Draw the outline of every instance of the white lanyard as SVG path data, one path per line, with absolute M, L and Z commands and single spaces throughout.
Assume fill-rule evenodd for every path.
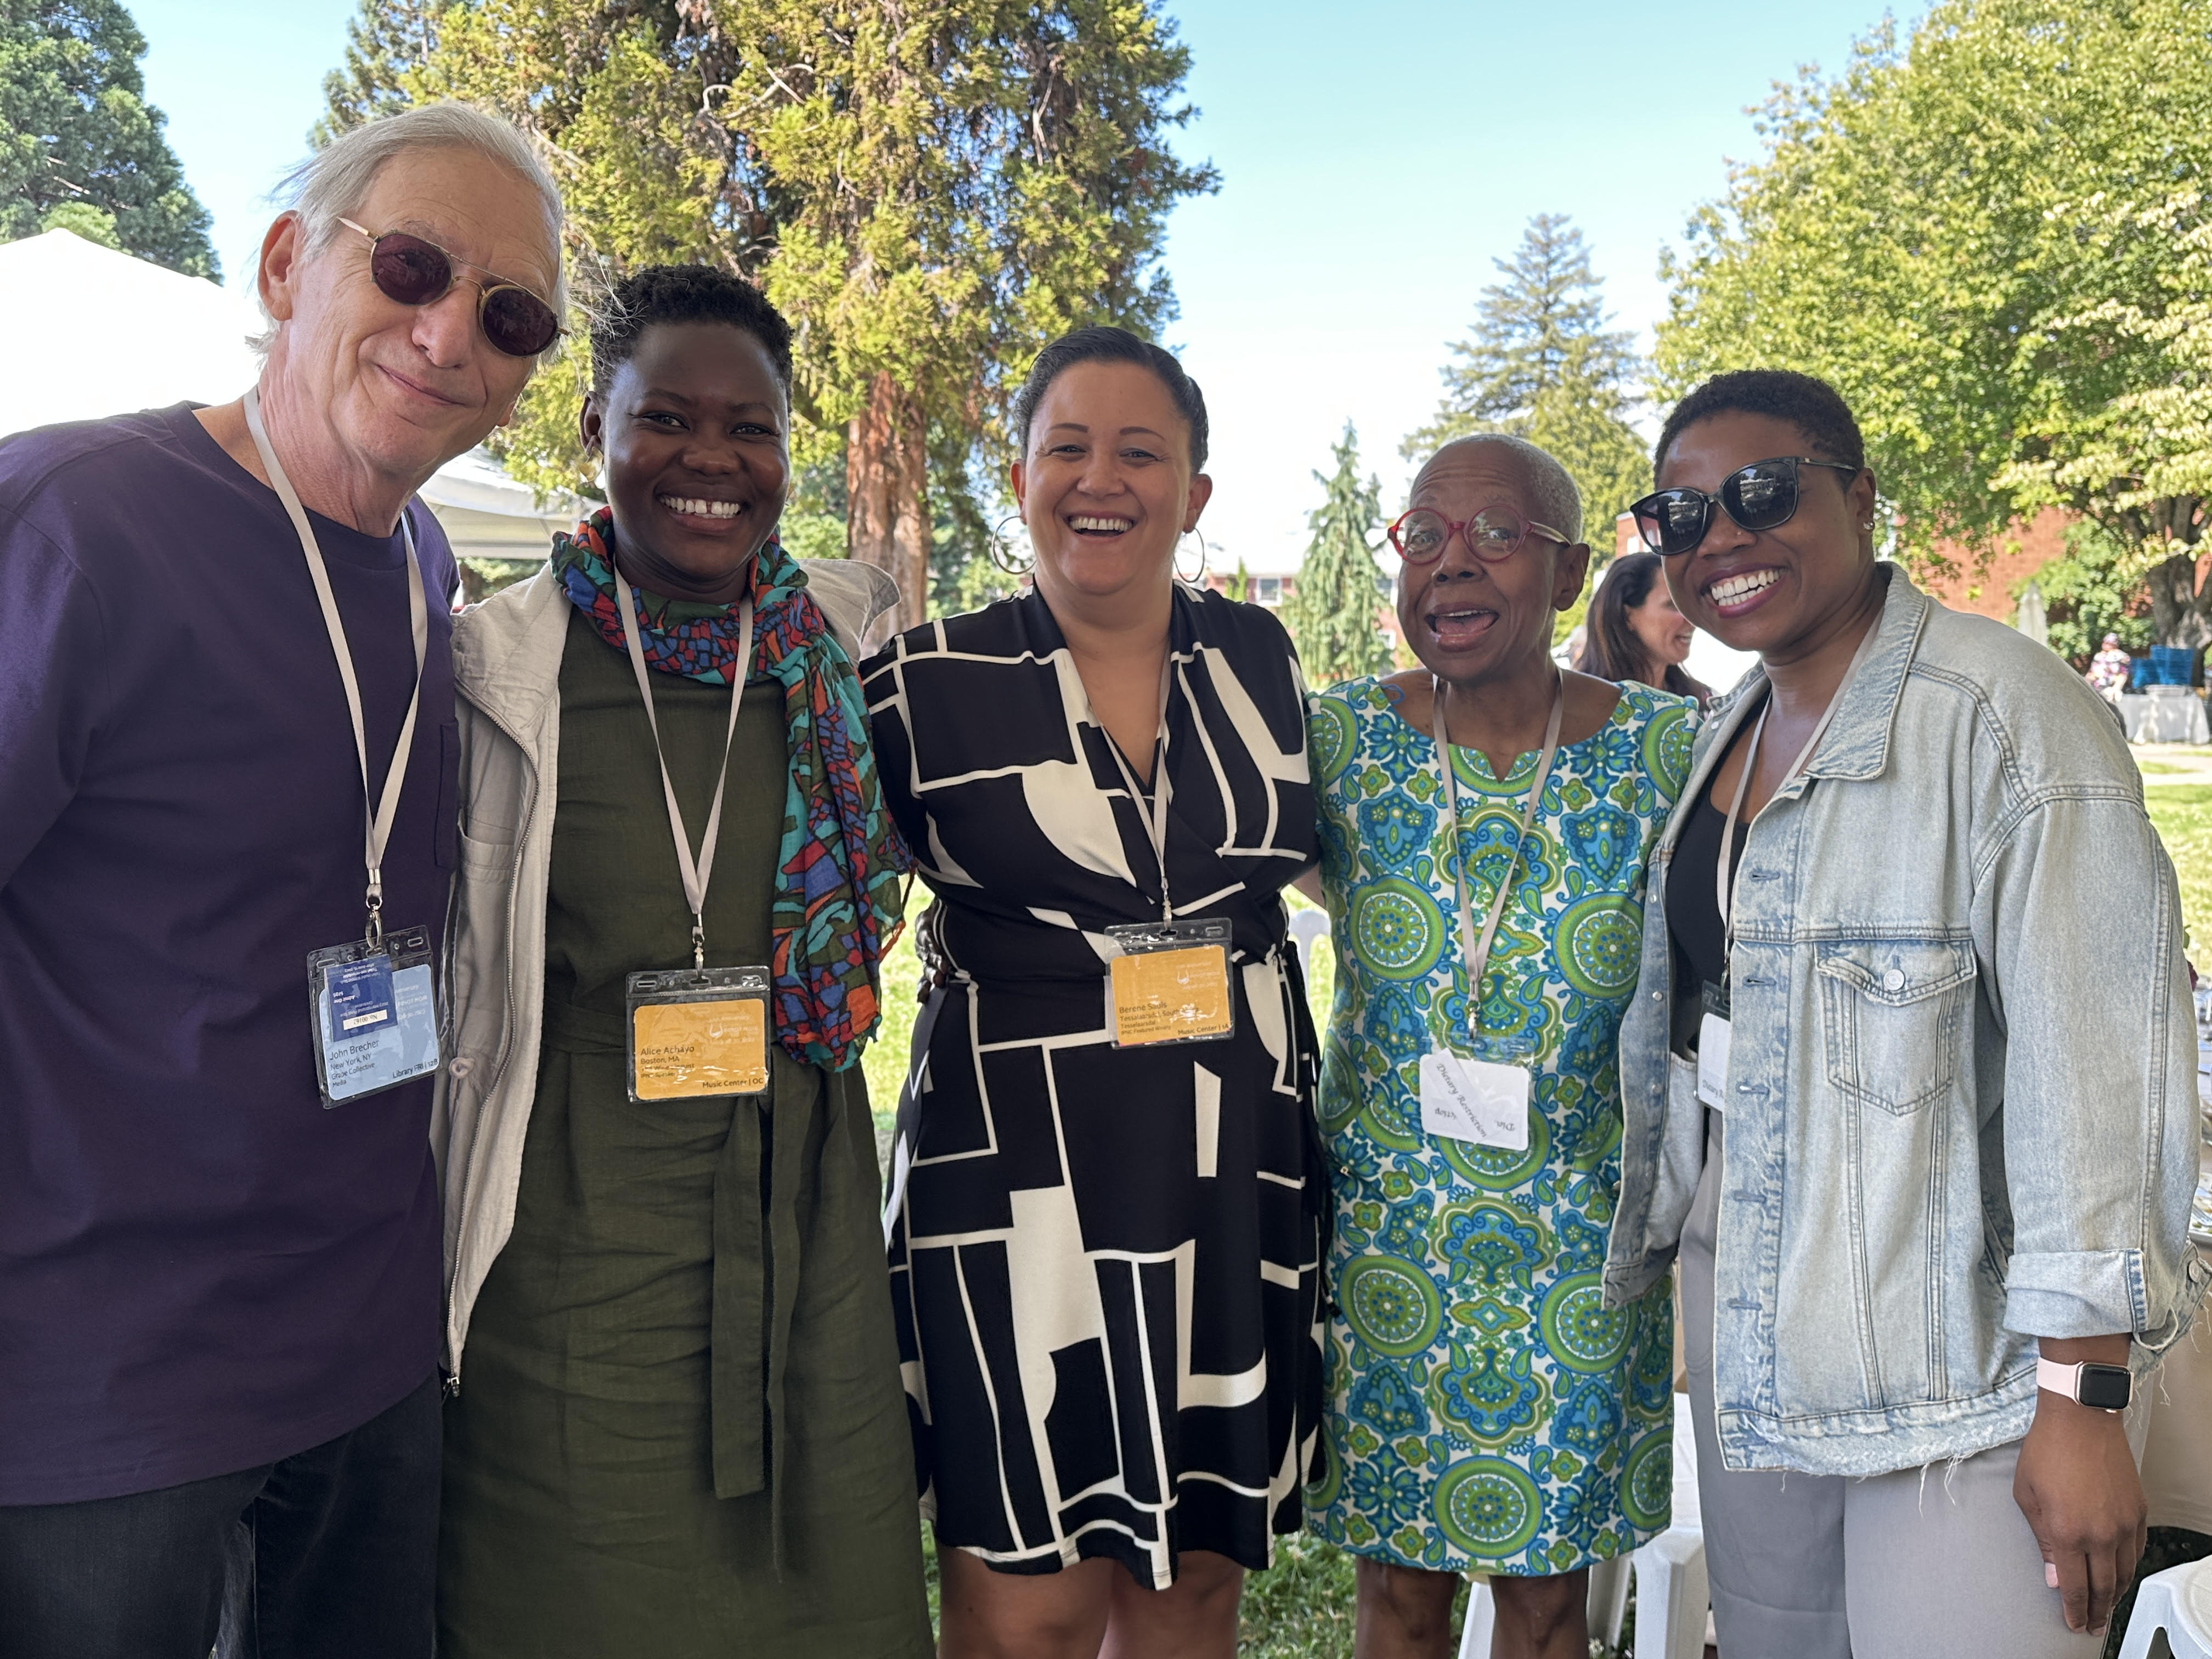
M 1717 906 L 1727 936 L 1726 947 L 1732 951 L 1733 936 L 1734 883 L 1741 870 L 1731 871 L 1735 827 L 1753 772 L 1763 731 L 1774 702 L 1771 686 L 1754 727 L 1740 777 L 1725 818 L 1717 856 L 1715 893 Z M 1825 712 L 1776 788 L 1776 794 L 1805 768 L 1842 703 L 1845 695 L 1869 653 L 1879 632 L 1880 620 L 1878 617 L 1863 638 Z
M 1451 849 L 1462 951 L 1468 964 L 1470 1029 L 1478 1025 L 1482 978 L 1519 866 L 1523 842 L 1531 826 L 1557 752 L 1564 709 L 1564 675 L 1558 679 L 1538 766 L 1522 810 L 1511 861 L 1501 878 L 1478 940 L 1474 928 L 1457 812 L 1455 779 L 1450 760 L 1445 720 L 1445 690 L 1443 681 L 1432 678 L 1432 733 L 1443 779 L 1452 836 Z
M 247 426 L 268 477 L 291 520 L 307 561 L 347 699 L 364 793 L 364 850 L 368 919 L 365 939 L 373 948 L 381 947 L 381 860 L 393 823 L 411 750 L 428 634 L 425 592 L 412 530 L 404 507 L 400 518 L 407 567 L 416 674 L 405 716 L 379 794 L 370 788 L 362 704 L 349 646 L 319 548 L 307 513 L 276 457 L 261 421 L 258 386 L 246 393 L 242 404 Z
M 1109 732 L 1108 742 L 1155 853 L 1160 879 L 1163 921 L 1171 921 L 1175 916 L 1170 897 L 1166 848 L 1171 787 L 1167 768 L 1168 711 L 1174 659 L 1171 645 L 1162 666 L 1159 697 L 1159 716 L 1153 757 L 1153 797 L 1148 798 Z
M 661 746 L 653 696 L 628 580 L 617 569 L 613 582 L 623 623 L 625 643 L 647 714 L 664 785 L 664 793 L 684 894 L 695 917 L 692 935 L 695 969 L 704 969 L 703 909 L 714 857 L 732 745 L 752 655 L 754 611 L 750 594 L 740 603 L 741 647 L 738 657 L 722 763 L 697 860 L 694 860 Z

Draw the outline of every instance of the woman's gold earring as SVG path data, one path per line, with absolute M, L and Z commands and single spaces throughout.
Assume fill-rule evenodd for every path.
M 1016 514 L 1001 520 L 991 531 L 988 546 L 988 553 L 993 564 L 1005 574 L 1018 578 L 1030 574 L 1035 568 L 1034 550 L 1027 562 L 1018 561 L 1012 556 L 1011 544 L 1002 534 L 1007 524 L 1020 522 L 1020 514 Z
M 1200 550 L 1200 562 L 1197 572 L 1188 576 L 1182 575 L 1180 561 L 1182 538 L 1178 539 L 1176 574 L 1178 578 L 1192 586 L 1199 585 L 1206 574 L 1210 557 L 1210 550 L 1202 535 L 1194 527 L 1183 534 L 1197 538 Z

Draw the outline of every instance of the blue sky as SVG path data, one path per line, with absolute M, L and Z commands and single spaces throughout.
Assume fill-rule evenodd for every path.
M 1206 392 L 1217 489 L 1203 528 L 1227 556 L 1260 569 L 1295 568 L 1330 447 L 1348 417 L 1357 422 L 1364 464 L 1382 476 L 1386 513 L 1399 507 L 1407 472 L 1395 446 L 1434 411 L 1447 343 L 1464 334 L 1480 290 L 1536 212 L 1565 212 L 1583 229 L 1620 325 L 1648 334 L 1666 305 L 1656 263 L 1698 204 L 1723 190 L 1729 163 L 1759 153 L 1747 109 L 1808 62 L 1832 73 L 1883 14 L 1876 0 L 1686 0 L 1671 7 L 1589 0 L 1542 5 L 1367 0 L 1354 8 L 1298 0 L 1172 0 L 1169 7 L 1194 55 L 1189 95 L 1203 112 L 1178 143 L 1222 171 L 1222 190 L 1177 210 L 1165 253 L 1183 308 L 1167 336 Z M 232 282 L 248 281 L 272 185 L 303 153 L 325 72 L 338 62 L 354 0 L 136 0 L 131 8 L 149 43 L 146 81 L 192 185 L 214 215 L 216 247 Z

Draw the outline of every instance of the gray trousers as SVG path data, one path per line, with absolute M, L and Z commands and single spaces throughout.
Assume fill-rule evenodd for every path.
M 2069 1632 L 2057 1592 L 2046 1588 L 2038 1545 L 2012 1494 L 2020 1442 L 1977 1455 L 1952 1468 L 1938 1463 L 1863 1479 L 1723 1469 L 1717 1444 L 1713 1390 L 1714 1249 L 1722 1158 L 1721 1118 L 1711 1115 L 1705 1167 L 1680 1243 L 1680 1286 L 1690 1402 L 1697 1444 L 1699 1498 L 1719 1653 L 1729 1659 L 2096 1659 L 2103 1638 Z

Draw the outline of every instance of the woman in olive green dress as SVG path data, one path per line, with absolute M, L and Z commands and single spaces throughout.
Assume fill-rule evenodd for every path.
M 610 505 L 556 542 L 549 568 L 465 615 L 456 627 L 465 858 L 452 933 L 453 1054 L 439 1111 L 451 1294 L 439 1647 L 447 1659 L 926 1655 L 929 1650 L 912 1460 L 882 1249 L 878 1165 L 858 1052 L 876 1023 L 878 957 L 896 929 L 905 853 L 883 810 L 850 654 L 890 594 L 870 567 L 793 561 L 773 537 L 788 487 L 789 329 L 750 285 L 707 269 L 658 267 L 626 279 L 593 332 L 583 441 L 605 463 Z M 631 1009 L 693 968 L 760 971 L 701 976 L 708 1002 Z M 654 1036 L 632 1064 L 632 1034 Z

